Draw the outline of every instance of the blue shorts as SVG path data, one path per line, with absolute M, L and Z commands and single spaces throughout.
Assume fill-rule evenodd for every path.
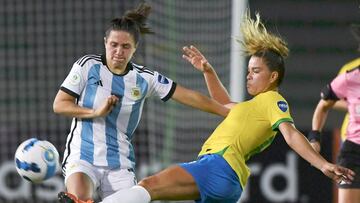
M 221 155 L 216 154 L 202 155 L 198 160 L 192 162 L 179 164 L 179 166 L 183 168 L 192 175 L 196 183 L 200 193 L 200 199 L 195 202 L 202 203 L 236 203 L 239 199 L 242 193 L 242 189 L 237 175 L 235 172 Z

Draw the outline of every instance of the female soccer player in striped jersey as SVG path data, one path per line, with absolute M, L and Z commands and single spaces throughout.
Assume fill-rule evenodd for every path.
M 113 203 L 117 202 L 132 203 L 145 203 L 155 200 L 196 200 L 196 202 L 227 203 L 233 203 L 237 202 L 248 179 L 250 172 L 245 162 L 254 154 L 260 152 L 270 145 L 278 130 L 282 133 L 288 145 L 302 157 L 329 177 L 338 182 L 342 180 L 350 182 L 353 178 L 354 172 L 346 168 L 329 163 L 318 153 L 313 149 L 305 137 L 294 126 L 286 100 L 279 94 L 278 89 L 284 75 L 284 59 L 288 53 L 286 43 L 280 38 L 268 32 L 260 20 L 260 16 L 256 15 L 256 20 L 251 19 L 250 14 L 246 14 L 242 27 L 242 33 L 244 38 L 242 42 L 250 58 L 248 65 L 247 86 L 248 93 L 253 96 L 251 100 L 232 105 L 230 113 L 205 142 L 196 161 L 172 166 L 154 175 L 140 181 L 138 185 L 126 190 L 122 190 L 104 199 L 102 203 Z M 184 58 L 204 73 L 207 85 L 212 97 L 224 105 L 230 102 L 230 98 L 216 75 L 214 70 L 203 55 L 195 47 L 185 48 Z
M 171 98 L 180 103 L 205 111 L 217 114 L 225 117 L 229 110 L 215 101 L 201 94 L 178 85 L 170 79 L 157 72 L 131 62 L 132 57 L 137 47 L 141 34 L 152 33 L 145 23 L 152 7 L 142 3 L 137 9 L 129 11 L 121 18 L 117 18 L 112 20 L 104 38 L 106 55 L 86 55 L 75 62 L 70 72 L 62 84 L 54 100 L 53 108 L 55 113 L 72 117 L 71 130 L 67 138 L 66 146 L 63 163 L 63 171 L 67 193 L 59 194 L 60 202 L 68 202 L 69 197 L 77 201 L 85 201 L 92 198 L 93 193 L 98 187 L 102 198 L 103 198 L 121 189 L 129 188 L 136 184 L 136 180 L 134 172 L 135 164 L 134 151 L 131 141 L 134 132 L 139 122 L 145 99 L 151 96 L 156 96 L 165 101 Z

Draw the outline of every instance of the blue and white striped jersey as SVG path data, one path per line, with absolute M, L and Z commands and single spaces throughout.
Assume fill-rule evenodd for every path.
M 107 116 L 91 119 L 85 119 L 73 118 L 71 126 L 71 131 L 68 135 L 63 164 L 67 162 L 68 157 L 84 160 L 96 166 L 107 166 L 111 168 L 135 168 L 135 162 L 134 151 L 131 141 L 134 132 L 138 124 L 140 119 L 145 98 L 155 95 L 159 97 L 164 101 L 168 100 L 172 95 L 176 87 L 176 83 L 155 71 L 152 71 L 143 66 L 137 65 L 131 62 L 128 64 L 127 69 L 124 74 L 118 75 L 111 72 L 106 65 L 105 55 L 86 55 L 75 62 L 69 74 L 61 85 L 60 89 L 77 98 L 78 105 L 88 108 L 96 109 L 104 102 L 106 98 L 112 94 L 119 97 L 119 102 Z

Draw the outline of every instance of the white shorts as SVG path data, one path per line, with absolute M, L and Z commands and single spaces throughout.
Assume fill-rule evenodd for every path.
M 68 178 L 73 174 L 79 172 L 86 174 L 91 180 L 93 184 L 95 190 L 99 190 L 99 194 L 102 199 L 122 189 L 126 189 L 131 187 L 137 184 L 137 182 L 134 171 L 129 169 L 111 169 L 107 167 L 95 166 L 83 160 L 78 160 L 76 161 L 68 162 L 65 166 L 64 176 L 65 178 L 65 185 Z

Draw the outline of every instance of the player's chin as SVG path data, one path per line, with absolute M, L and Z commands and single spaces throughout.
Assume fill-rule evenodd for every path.
M 122 67 L 127 64 L 125 60 L 113 60 L 112 63 L 113 67 Z
M 254 91 L 251 87 L 247 86 L 247 91 L 249 95 L 254 96 L 256 95 L 256 91 Z

